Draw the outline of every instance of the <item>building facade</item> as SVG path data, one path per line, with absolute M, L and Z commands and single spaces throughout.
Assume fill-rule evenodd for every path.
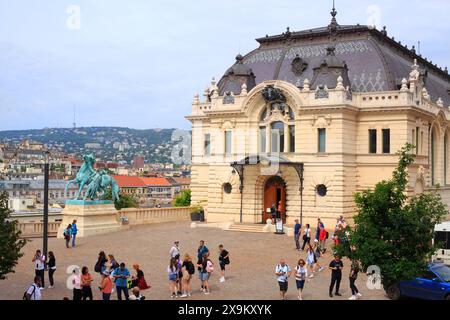
M 186 118 L 192 122 L 192 158 L 191 177 L 192 203 L 203 203 L 207 221 L 226 221 L 232 218 L 237 222 L 260 223 L 270 217 L 270 207 L 274 204 L 280 208 L 287 223 L 292 224 L 294 219 L 301 218 L 303 223 L 315 224 L 319 216 L 330 228 L 341 214 L 350 219 L 356 212 L 354 193 L 372 187 L 381 180 L 390 178 L 398 160 L 396 152 L 408 142 L 415 145 L 416 161 L 409 169 L 408 195 L 418 194 L 439 185 L 444 201 L 450 205 L 450 154 L 449 135 L 450 77 L 447 70 L 441 69 L 416 53 L 414 47 L 408 48 L 387 35 L 386 29 L 380 30 L 360 25 L 349 26 L 339 25 L 336 20 L 336 12 L 333 8 L 331 23 L 326 27 L 296 32 L 287 30 L 284 34 L 257 39 L 260 47 L 244 56 L 238 55 L 234 64 L 217 83 L 213 80 L 201 100 L 198 94 L 194 97 L 191 114 Z

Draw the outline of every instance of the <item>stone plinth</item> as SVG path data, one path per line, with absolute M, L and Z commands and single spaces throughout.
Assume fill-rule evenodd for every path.
M 126 227 L 121 225 L 121 222 L 119 216 L 119 212 L 115 209 L 114 204 L 110 201 L 95 201 L 73 200 L 67 200 L 65 208 L 62 213 L 63 219 L 58 231 L 57 238 L 63 238 L 63 232 L 67 225 L 72 223 L 73 220 L 77 220 L 77 226 L 78 230 L 77 237 L 84 237 L 101 234 L 118 231 Z

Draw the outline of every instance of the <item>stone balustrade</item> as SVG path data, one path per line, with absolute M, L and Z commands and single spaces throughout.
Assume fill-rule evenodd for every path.
M 119 213 L 121 217 L 127 217 L 129 225 L 136 225 L 157 223 L 179 221 L 186 221 L 190 220 L 190 214 L 193 208 L 187 207 L 170 207 L 166 208 L 132 208 L 122 209 Z
M 18 228 L 21 232 L 21 236 L 27 238 L 38 237 L 42 237 L 44 224 L 40 221 L 36 222 L 19 222 L 18 224 Z M 57 222 L 49 222 L 48 225 L 48 233 L 49 237 L 56 237 L 58 230 L 59 227 L 61 222 L 59 221 L 55 221 Z
M 118 211 L 118 217 L 126 217 L 129 225 L 138 225 L 169 222 L 180 221 L 189 221 L 192 208 L 188 207 L 170 207 L 166 208 L 129 208 Z M 25 238 L 42 237 L 43 231 L 43 221 L 19 221 L 18 228 L 21 232 L 21 236 Z M 53 221 L 48 223 L 48 232 L 50 237 L 56 237 L 61 221 Z

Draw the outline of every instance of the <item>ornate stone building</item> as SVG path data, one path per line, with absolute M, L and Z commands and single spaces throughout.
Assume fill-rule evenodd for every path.
M 191 115 L 186 117 L 192 122 L 192 202 L 204 202 L 207 221 L 226 221 L 233 217 L 236 222 L 257 223 L 264 222 L 270 215 L 268 208 L 279 202 L 289 224 L 301 216 L 303 223 L 314 223 L 320 216 L 330 228 L 341 214 L 349 218 L 356 214 L 353 193 L 372 187 L 380 180 L 390 178 L 398 159 L 396 153 L 407 141 L 415 145 L 416 162 L 410 169 L 409 195 L 415 194 L 438 185 L 445 201 L 450 204 L 450 155 L 449 134 L 450 78 L 447 69 L 443 70 L 417 54 L 414 47 L 408 48 L 387 35 L 386 29 L 380 30 L 361 25 L 338 25 L 334 8 L 331 23 L 326 27 L 296 32 L 287 31 L 280 35 L 257 38 L 260 46 L 244 56 L 238 55 L 234 64 L 217 83 L 213 80 L 201 100 L 198 94 L 194 97 Z

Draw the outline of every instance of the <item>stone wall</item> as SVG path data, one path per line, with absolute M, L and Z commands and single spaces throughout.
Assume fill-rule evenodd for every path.
M 168 208 L 132 208 L 122 209 L 119 213 L 120 217 L 127 217 L 129 225 L 137 225 L 158 223 L 178 221 L 186 221 L 190 220 L 190 214 L 193 208 L 187 207 L 172 207 Z

